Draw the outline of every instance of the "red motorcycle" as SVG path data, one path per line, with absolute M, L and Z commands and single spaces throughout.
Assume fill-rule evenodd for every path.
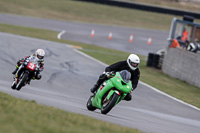
M 14 75 L 14 80 L 11 86 L 12 89 L 20 90 L 21 88 L 27 84 L 29 84 L 32 78 L 33 79 L 35 76 L 36 78 L 36 75 L 39 71 L 39 65 L 36 57 L 34 56 L 32 56 L 28 58 L 24 61 L 25 62 L 21 64 L 17 72 L 16 71 L 16 75 Z M 17 75 L 19 76 L 16 76 Z

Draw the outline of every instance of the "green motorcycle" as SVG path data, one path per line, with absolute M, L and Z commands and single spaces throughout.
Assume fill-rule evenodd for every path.
M 122 71 L 106 75 L 109 77 L 111 77 L 101 85 L 100 86 L 95 94 L 91 96 L 90 97 L 87 103 L 87 106 L 88 110 L 93 111 L 98 108 L 99 109 L 100 109 L 102 114 L 106 114 L 118 103 L 125 98 L 128 93 L 131 92 L 132 88 L 132 84 L 130 80 L 131 76 L 130 72 L 129 72 L 126 70 L 122 70 Z

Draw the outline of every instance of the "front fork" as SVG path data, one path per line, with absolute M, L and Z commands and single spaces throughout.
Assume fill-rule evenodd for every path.
M 23 68 L 23 64 L 21 64 L 17 71 L 15 75 L 15 78 L 18 78 L 21 74 L 21 69 Z
M 15 75 L 13 77 L 16 85 L 18 82 L 18 78 L 20 74 L 21 76 L 21 70 L 23 66 L 21 65 L 20 65 Z
M 107 96 L 106 99 L 109 100 L 111 96 L 115 93 L 119 95 L 120 96 L 121 96 L 121 93 L 117 90 L 110 90 L 110 91 Z M 119 97 L 116 103 L 117 104 L 118 103 L 120 98 L 121 97 Z
M 106 99 L 109 100 L 111 96 L 115 93 L 118 93 L 116 94 L 120 95 L 120 92 L 117 90 L 110 90 L 109 94 L 107 95 Z

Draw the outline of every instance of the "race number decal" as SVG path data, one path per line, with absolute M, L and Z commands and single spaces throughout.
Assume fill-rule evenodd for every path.
M 30 63 L 29 63 L 28 67 L 33 70 L 35 66 L 34 64 Z

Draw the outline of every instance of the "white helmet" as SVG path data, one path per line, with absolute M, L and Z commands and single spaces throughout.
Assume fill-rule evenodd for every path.
M 134 54 L 130 54 L 127 60 L 128 66 L 129 64 L 130 69 L 134 70 L 137 69 L 140 62 L 140 58 L 136 55 Z
M 44 59 L 43 59 L 45 55 L 45 51 L 42 49 L 37 49 L 35 53 L 35 55 L 38 59 L 40 61 L 44 61 Z

